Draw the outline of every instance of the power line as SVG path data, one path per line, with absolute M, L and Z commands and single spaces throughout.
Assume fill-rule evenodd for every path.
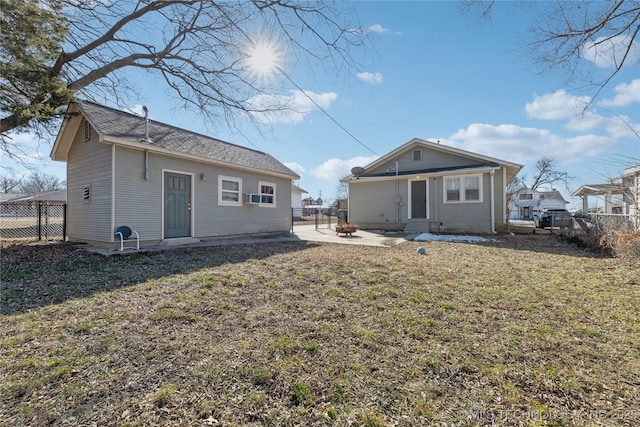
M 286 77 L 286 79 L 298 89 L 302 93 L 324 114 L 339 127 L 352 138 L 362 146 L 369 151 L 380 158 L 381 156 L 360 140 L 341 124 L 333 117 L 321 106 L 305 91 L 285 72 L 280 67 L 276 65 L 275 68 Z
M 274 65 L 274 68 L 284 75 L 286 79 L 308 98 L 319 110 L 347 134 L 363 147 L 378 157 L 382 157 L 360 140 L 341 124 L 322 107 L 305 91 L 283 70 L 278 65 Z M 223 11 L 225 15 L 239 31 L 249 42 L 253 47 L 257 46 L 253 40 L 235 21 L 230 19 L 228 15 Z

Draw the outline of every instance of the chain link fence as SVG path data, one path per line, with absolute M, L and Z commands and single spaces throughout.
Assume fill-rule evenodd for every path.
M 327 208 L 292 208 L 292 229 L 300 225 L 314 225 L 318 228 L 326 228 L 330 229 L 335 226 L 338 220 L 335 209 Z
M 550 214 L 549 224 L 545 224 L 545 228 L 572 237 L 584 235 L 596 234 L 613 230 L 617 233 L 622 234 L 629 234 L 640 229 L 640 216 L 620 214 L 600 214 L 578 215 L 572 216 L 566 213 L 558 213 L 554 212 Z
M 66 203 L 26 202 L 24 203 L 8 203 L 0 205 L 0 239 L 5 240 L 12 240 L 29 242 L 32 241 L 43 241 L 60 240 L 64 241 L 66 238 Z

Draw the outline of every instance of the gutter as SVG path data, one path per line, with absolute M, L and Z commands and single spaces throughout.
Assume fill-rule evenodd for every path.
M 453 170 L 407 174 L 397 175 L 374 176 L 369 177 L 365 176 L 361 176 L 356 179 L 351 176 L 342 179 L 340 182 L 351 182 L 355 183 L 364 182 L 387 181 L 394 180 L 398 178 L 407 179 L 419 179 L 429 177 L 438 177 L 453 176 L 475 174 L 479 173 L 494 172 L 500 169 L 500 166 L 481 166 L 483 167 Z
M 494 202 L 495 196 L 495 170 L 490 170 L 490 208 L 491 234 L 497 234 L 495 228 L 495 206 Z
M 173 151 L 162 147 L 116 137 L 110 138 L 102 137 L 99 142 L 121 146 L 133 149 L 163 154 L 176 158 L 181 158 L 195 161 L 206 164 L 221 166 L 253 172 L 258 172 L 267 175 L 296 180 L 301 178 L 297 174 L 293 175 L 251 167 L 229 162 L 220 161 L 195 155 Z

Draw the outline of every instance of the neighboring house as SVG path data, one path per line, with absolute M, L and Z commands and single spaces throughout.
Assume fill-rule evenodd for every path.
M 31 194 L 20 194 L 14 195 L 18 197 L 10 198 L 6 203 L 28 203 L 33 202 L 56 203 L 62 203 L 66 202 L 66 189 L 62 189 L 60 190 L 53 190 L 39 193 Z
M 505 228 L 506 196 L 506 185 L 521 169 L 522 165 L 419 139 L 413 139 L 363 168 L 357 167 L 352 169 L 352 174 L 340 181 L 348 184 L 349 222 L 366 229 L 403 230 L 407 232 L 425 232 L 434 231 L 488 233 L 500 231 Z
M 540 191 L 528 188 L 524 188 L 512 194 L 511 194 L 509 206 L 509 220 L 533 220 L 541 214 L 549 209 L 566 209 L 566 206 L 569 202 L 565 200 L 561 193 L 555 190 L 551 191 Z
M 323 205 L 323 201 L 321 198 L 315 199 L 308 197 L 302 200 L 303 212 L 303 216 L 309 216 L 314 215 L 321 212 Z
M 138 232 L 143 244 L 172 243 L 172 239 L 183 241 L 241 235 L 288 233 L 291 225 L 291 182 L 300 177 L 270 155 L 165 124 L 151 121 L 139 116 L 85 101 L 70 104 L 68 117 L 64 120 L 52 150 L 51 159 L 67 163 L 67 233 L 69 240 L 111 246 L 116 242 L 115 229 L 125 225 Z
M 590 184 L 580 186 L 572 195 L 582 197 L 583 206 L 582 211 L 586 213 L 596 211 L 606 214 L 622 214 L 636 217 L 639 215 L 640 193 L 640 165 L 636 165 L 625 169 L 620 177 L 612 179 L 610 183 L 604 184 Z
M 25 195 L 26 194 L 16 193 L 0 193 L 0 203 L 4 203 L 20 197 L 24 197 Z
M 293 215 L 295 219 L 300 219 L 302 216 L 303 207 L 302 198 L 302 194 L 309 192 L 294 184 L 293 183 L 291 191 L 291 203 Z
M 13 216 L 18 214 L 18 210 L 12 202 L 14 200 L 25 196 L 27 195 L 16 193 L 0 193 L 0 216 Z
M 627 189 L 624 199 L 626 206 L 626 213 L 635 218 L 636 224 L 640 224 L 640 164 L 636 165 L 636 166 L 625 169 L 621 177 L 621 183 L 623 187 Z
M 3 194 L 8 197 L 0 197 L 0 215 L 5 216 L 32 216 L 35 208 L 36 213 L 38 204 L 48 204 L 63 205 L 66 201 L 66 189 L 54 190 L 40 193 L 30 194 Z

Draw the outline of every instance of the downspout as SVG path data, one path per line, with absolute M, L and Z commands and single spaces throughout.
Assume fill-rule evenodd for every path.
M 437 177 L 434 177 L 434 219 L 439 222 L 440 222 L 441 224 L 442 220 L 439 215 L 439 196 L 438 198 L 439 189 L 437 183 Z
M 116 145 L 112 143 L 111 162 L 111 231 L 111 242 L 115 242 L 115 231 L 116 225 L 115 221 L 116 211 Z
M 506 168 L 502 167 L 504 168 L 501 168 L 502 172 L 502 181 L 503 185 L 505 188 L 502 192 L 502 215 L 504 215 L 502 218 L 502 222 L 508 221 L 509 220 L 504 217 L 509 218 L 509 217 L 510 212 L 508 210 L 507 199 L 506 182 L 507 184 L 506 173 Z
M 144 118 L 145 122 L 145 126 L 144 137 L 141 142 L 151 143 L 152 141 L 149 135 L 149 114 L 147 106 L 143 106 L 143 110 L 145 114 Z M 150 180 L 149 159 L 149 155 L 148 150 L 145 149 L 145 163 L 144 180 Z
M 145 166 L 144 178 L 145 180 L 149 180 L 150 179 L 149 160 L 149 154 L 148 150 L 146 150 L 144 151 L 145 157 L 144 161 L 145 163 L 144 168 Z
M 399 193 L 398 164 L 398 158 L 396 158 L 395 160 L 395 164 L 396 186 L 396 224 L 400 223 L 400 202 L 399 197 L 400 197 Z
M 496 235 L 495 224 L 495 206 L 494 202 L 495 194 L 495 170 L 490 170 L 490 201 L 491 233 Z

